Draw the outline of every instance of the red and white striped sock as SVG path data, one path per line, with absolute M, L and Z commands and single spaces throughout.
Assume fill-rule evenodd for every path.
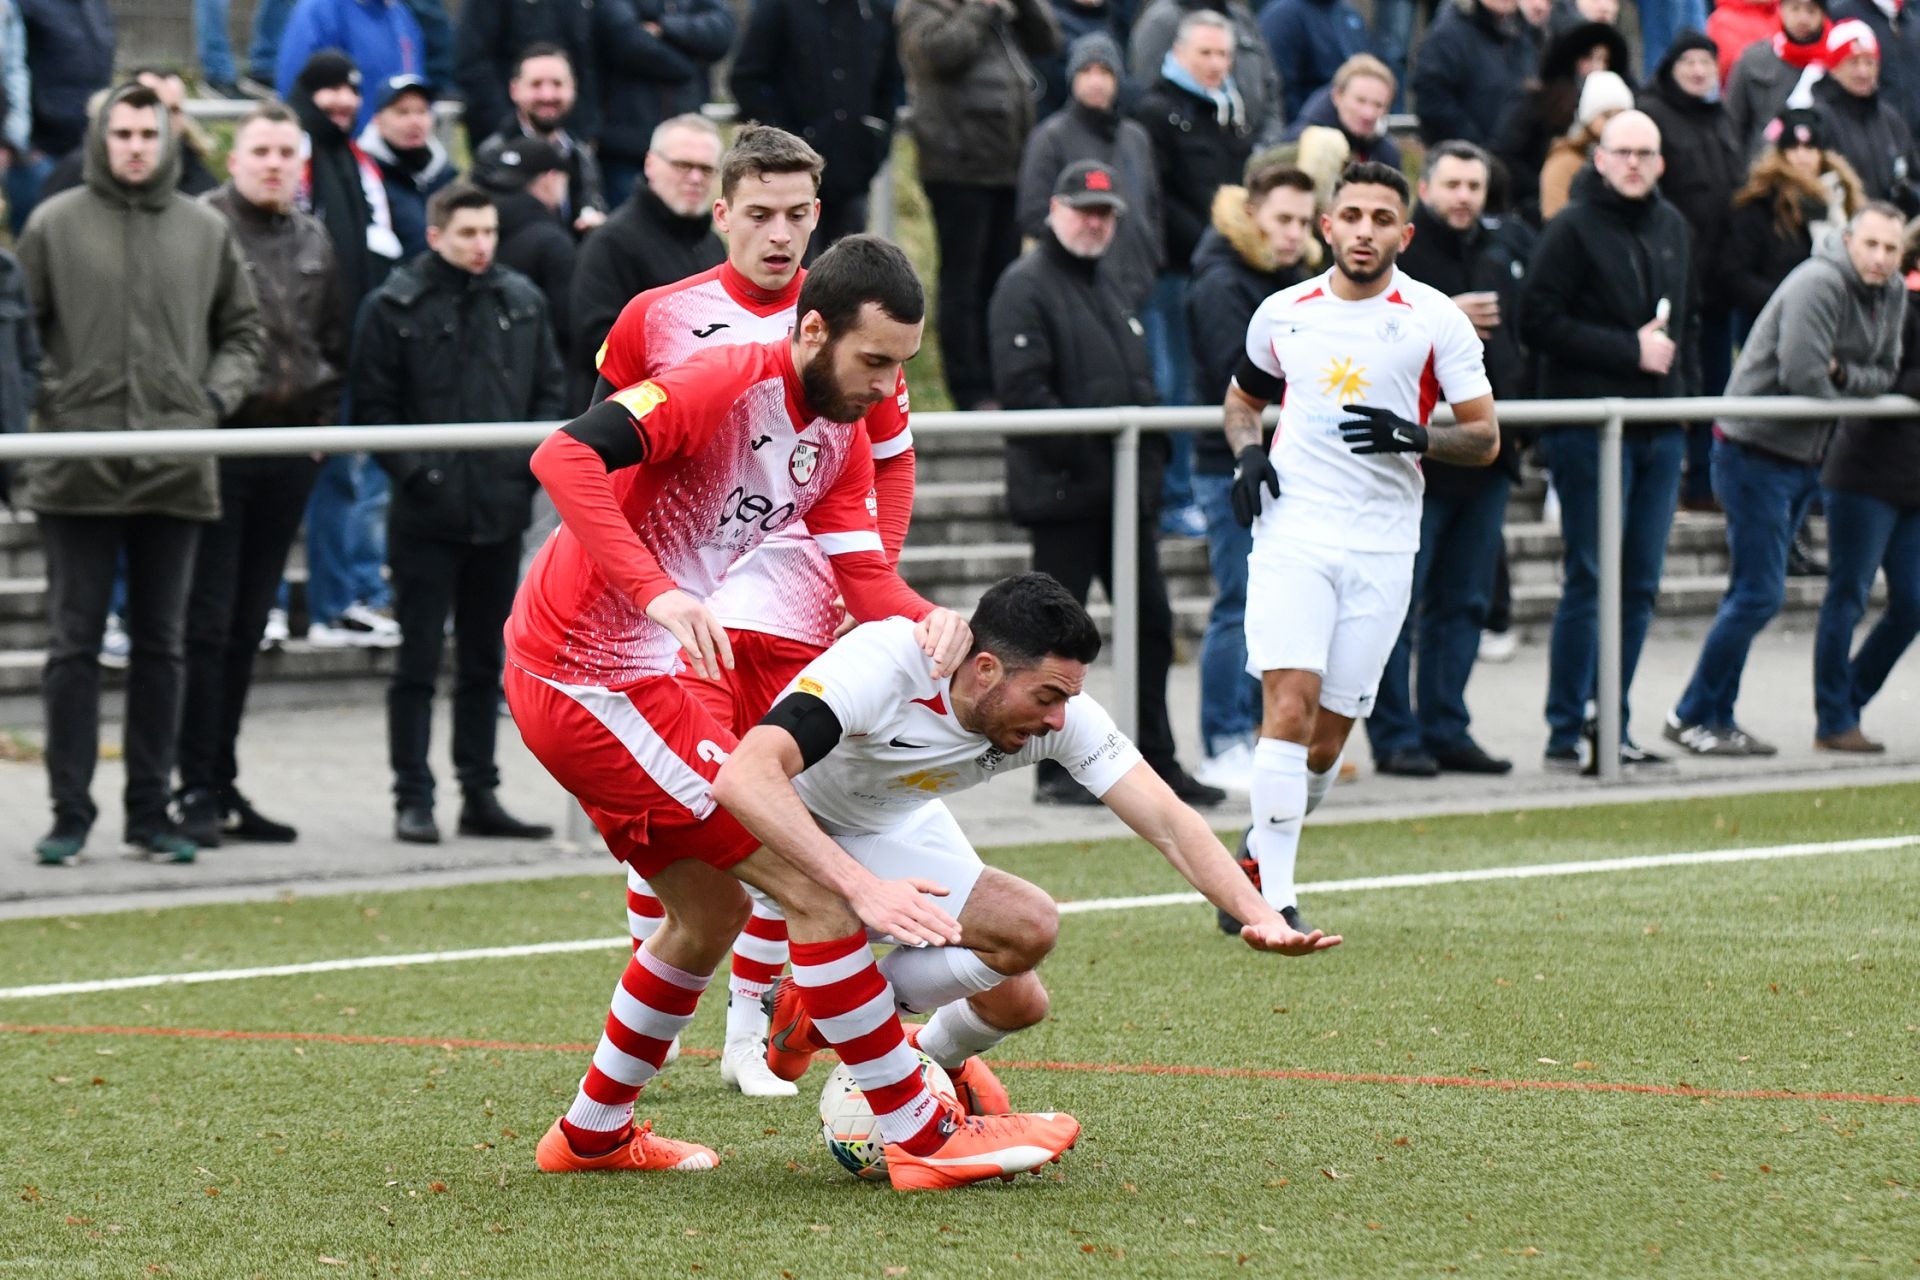
M 817 943 L 791 942 L 793 976 L 803 1006 L 822 1037 L 836 1049 L 875 1112 L 883 1139 L 919 1156 L 938 1150 L 952 1130 L 952 1120 L 924 1084 L 917 1055 L 906 1042 L 891 989 L 879 971 L 863 931 L 833 941 Z
M 643 1087 L 660 1069 L 671 1042 L 691 1020 L 709 977 L 684 971 L 657 959 L 649 949 L 636 949 L 614 994 L 609 1015 L 594 1058 L 561 1125 L 577 1154 L 593 1155 L 615 1147 L 631 1125 L 635 1100 Z
M 627 909 L 629 928 L 635 950 L 664 923 L 665 909 L 660 899 L 653 895 L 649 884 L 637 871 L 628 867 Z
M 761 999 L 777 979 L 788 961 L 788 933 L 786 920 L 777 907 L 753 893 L 751 918 L 734 943 L 729 984 L 730 995 L 726 1023 L 727 1040 L 765 1038 L 769 1022 Z

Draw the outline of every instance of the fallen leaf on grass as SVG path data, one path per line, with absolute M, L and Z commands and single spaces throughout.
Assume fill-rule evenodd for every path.
M 1324 1176 L 1331 1180 L 1339 1180 L 1344 1176 L 1336 1170 L 1331 1168 L 1324 1168 L 1320 1170 Z
M 343 1266 L 348 1265 L 347 1261 L 326 1255 L 318 1255 L 317 1261 L 323 1265 L 338 1266 Z
M 40 1192 L 36 1186 L 29 1185 L 25 1186 L 19 1198 L 23 1201 L 30 1202 L 38 1202 L 41 1198 Z
M 883 1276 L 888 1277 L 897 1277 L 907 1275 L 909 1268 L 903 1264 L 898 1266 L 888 1266 L 883 1269 Z
M 435 1180 L 429 1184 L 429 1191 L 433 1193 L 446 1193 L 449 1189 L 448 1184 L 442 1181 Z
M 219 1188 L 211 1185 L 204 1188 L 204 1193 L 209 1197 L 218 1197 L 221 1193 Z
M 1547 1057 L 1540 1057 L 1536 1059 L 1536 1063 L 1547 1065 L 1560 1065 L 1559 1060 L 1554 1059 Z
M 1410 1138 L 1404 1136 L 1394 1139 L 1393 1146 L 1403 1147 L 1410 1146 Z
M 92 1219 L 84 1216 L 68 1215 L 65 1219 L 65 1224 L 71 1226 L 91 1225 Z
M 1378 1231 L 1382 1229 L 1382 1224 L 1370 1221 L 1365 1224 L 1366 1228 L 1371 1231 Z

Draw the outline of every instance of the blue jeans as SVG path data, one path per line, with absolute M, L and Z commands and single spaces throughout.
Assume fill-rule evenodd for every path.
M 1796 516 L 1818 484 L 1819 467 L 1780 459 L 1729 440 L 1715 439 L 1712 454 L 1713 491 L 1726 513 L 1726 533 L 1731 560 L 1729 585 L 1706 637 L 1693 675 L 1674 712 L 1684 722 L 1720 730 L 1731 729 L 1743 671 L 1754 638 L 1779 611 L 1785 600 L 1788 552 L 1797 526 Z
M 1824 491 L 1830 565 L 1827 592 L 1819 614 L 1814 654 L 1817 733 L 1824 738 L 1858 726 L 1861 710 L 1879 690 L 1891 670 L 1920 630 L 1920 506 L 1899 507 L 1868 495 L 1828 488 Z M 1865 612 L 1875 572 L 1884 566 L 1888 583 L 1888 607 L 1857 651 L 1850 653 L 1855 628 Z
M 1638 0 L 1643 50 L 1643 67 L 1650 69 L 1657 67 L 1674 39 L 1680 32 L 1688 30 L 1703 34 L 1706 27 L 1706 0 Z M 1615 69 L 1632 84 L 1635 78 L 1624 69 Z
M 1405 88 L 1408 78 L 1408 60 L 1416 14 L 1415 0 L 1375 0 L 1373 30 L 1375 51 L 1394 74 L 1396 87 L 1392 111 L 1404 112 L 1406 105 Z
M 209 83 L 220 86 L 231 86 L 235 82 L 236 74 L 228 33 L 229 0 L 194 0 L 194 27 L 198 56 L 202 73 Z
M 278 52 L 281 39 L 297 0 L 259 0 L 254 13 L 249 45 L 248 56 L 252 79 L 270 86 L 275 83 Z
M 1564 551 L 1562 592 L 1552 628 L 1546 717 L 1549 728 L 1548 750 L 1575 748 L 1578 742 L 1587 704 L 1596 691 L 1598 636 L 1598 431 L 1561 428 L 1544 434 L 1541 445 L 1560 501 Z M 1641 429 L 1627 435 L 1623 447 L 1622 632 L 1621 726 L 1624 735 L 1629 722 L 1628 693 L 1656 603 L 1685 451 L 1684 433 L 1677 427 Z
M 638 184 L 644 183 L 643 166 L 612 158 L 602 159 L 602 191 L 609 210 L 617 210 L 629 197 Z
M 1177 406 L 1195 404 L 1194 371 L 1186 311 L 1186 298 L 1190 277 L 1184 273 L 1166 273 L 1158 277 L 1143 319 L 1157 394 L 1162 405 Z M 1170 433 L 1172 451 L 1163 477 L 1162 509 L 1171 513 L 1194 504 L 1196 500 L 1192 483 L 1192 442 L 1190 432 Z
M 385 560 L 385 514 L 389 493 L 385 472 L 363 455 L 333 455 L 321 467 L 307 508 L 308 615 L 313 622 L 326 625 L 341 616 L 356 601 L 383 608 L 390 603 L 391 594 L 381 571 Z
M 1458 748 L 1470 743 L 1470 715 L 1464 697 L 1491 605 L 1510 485 L 1508 473 L 1497 469 L 1474 494 L 1427 494 L 1423 505 L 1420 549 L 1415 558 L 1409 614 L 1386 665 L 1367 730 L 1376 759 L 1397 750 Z M 1410 672 L 1417 630 L 1419 661 L 1416 713 Z
M 38 201 L 42 187 L 56 164 L 56 159 L 42 156 L 37 159 L 23 157 L 10 166 L 5 175 L 4 182 L 10 227 L 16 238 Z
M 1251 744 L 1262 715 L 1261 682 L 1247 674 L 1244 623 L 1249 558 L 1253 535 L 1234 518 L 1230 506 L 1231 476 L 1197 473 L 1192 478 L 1195 499 L 1206 519 L 1209 564 L 1216 591 L 1200 653 L 1200 727 L 1207 756 L 1217 756 L 1237 743 Z

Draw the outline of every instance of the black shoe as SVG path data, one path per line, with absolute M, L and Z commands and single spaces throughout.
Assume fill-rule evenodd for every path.
M 553 834 L 552 826 L 525 822 L 517 819 L 503 809 L 494 791 L 472 792 L 466 796 L 458 821 L 458 833 L 464 836 L 537 840 L 550 838 Z
M 1376 772 L 1397 776 L 1424 778 L 1438 777 L 1441 767 L 1433 755 L 1420 748 L 1389 750 L 1376 761 Z
M 1789 577 L 1823 577 L 1828 575 L 1828 564 L 1822 560 L 1805 540 L 1804 536 L 1797 536 L 1791 544 L 1788 557 L 1787 572 Z
M 57 820 L 52 830 L 35 843 L 35 853 L 40 864 L 52 866 L 66 866 L 77 859 L 89 836 L 89 827 L 75 820 Z
M 1250 851 L 1249 844 L 1252 828 L 1248 828 L 1241 836 L 1235 855 L 1237 863 L 1249 879 L 1256 890 L 1260 888 L 1260 875 L 1257 861 Z M 1230 936 L 1238 936 L 1244 924 L 1225 910 L 1216 908 L 1217 922 L 1221 932 Z
M 183 792 L 179 798 L 180 832 L 201 848 L 219 847 L 221 840 L 222 816 L 218 800 L 213 791 L 201 787 Z
M 395 826 L 395 837 L 402 842 L 418 844 L 438 844 L 441 840 L 440 831 L 434 819 L 432 808 L 427 804 L 404 806 L 397 811 Z
M 1514 765 L 1510 760 L 1492 757 L 1478 744 L 1470 739 L 1464 739 L 1458 743 L 1432 750 L 1432 757 L 1440 770 L 1447 772 L 1489 775 L 1503 775 L 1509 773 Z
M 1290 905 L 1280 909 L 1280 914 L 1288 925 L 1301 934 L 1310 934 L 1315 931 L 1316 926 L 1308 923 L 1303 920 L 1296 905 Z
M 1549 746 L 1543 754 L 1543 768 L 1550 772 L 1577 773 L 1582 771 L 1582 754 L 1577 746 L 1569 745 L 1557 747 Z
M 1090 807 L 1100 805 L 1100 800 L 1067 775 L 1063 774 L 1057 777 L 1042 777 L 1036 784 L 1034 797 L 1036 804 Z
M 226 839 L 237 842 L 276 844 L 289 844 L 298 840 L 297 830 L 290 825 L 273 820 L 260 813 L 238 791 L 228 791 L 222 799 L 223 820 L 222 833 Z
M 1212 807 L 1224 803 L 1227 799 L 1227 792 L 1223 789 L 1199 782 L 1176 763 L 1170 765 L 1160 775 L 1182 802 L 1195 807 Z

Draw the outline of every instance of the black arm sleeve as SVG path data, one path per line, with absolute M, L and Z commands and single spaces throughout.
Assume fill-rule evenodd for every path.
M 1233 381 L 1245 394 L 1270 404 L 1280 397 L 1285 385 L 1284 379 L 1275 376 L 1260 368 L 1244 353 L 1233 375 Z
M 785 730 L 792 736 L 801 750 L 804 768 L 810 768 L 831 752 L 843 737 L 843 728 L 835 713 L 821 698 L 802 692 L 793 692 L 781 699 L 759 723 Z
M 609 472 L 645 462 L 648 451 L 644 425 L 623 405 L 616 401 L 602 400 L 562 428 L 563 432 L 591 448 L 604 462 Z

